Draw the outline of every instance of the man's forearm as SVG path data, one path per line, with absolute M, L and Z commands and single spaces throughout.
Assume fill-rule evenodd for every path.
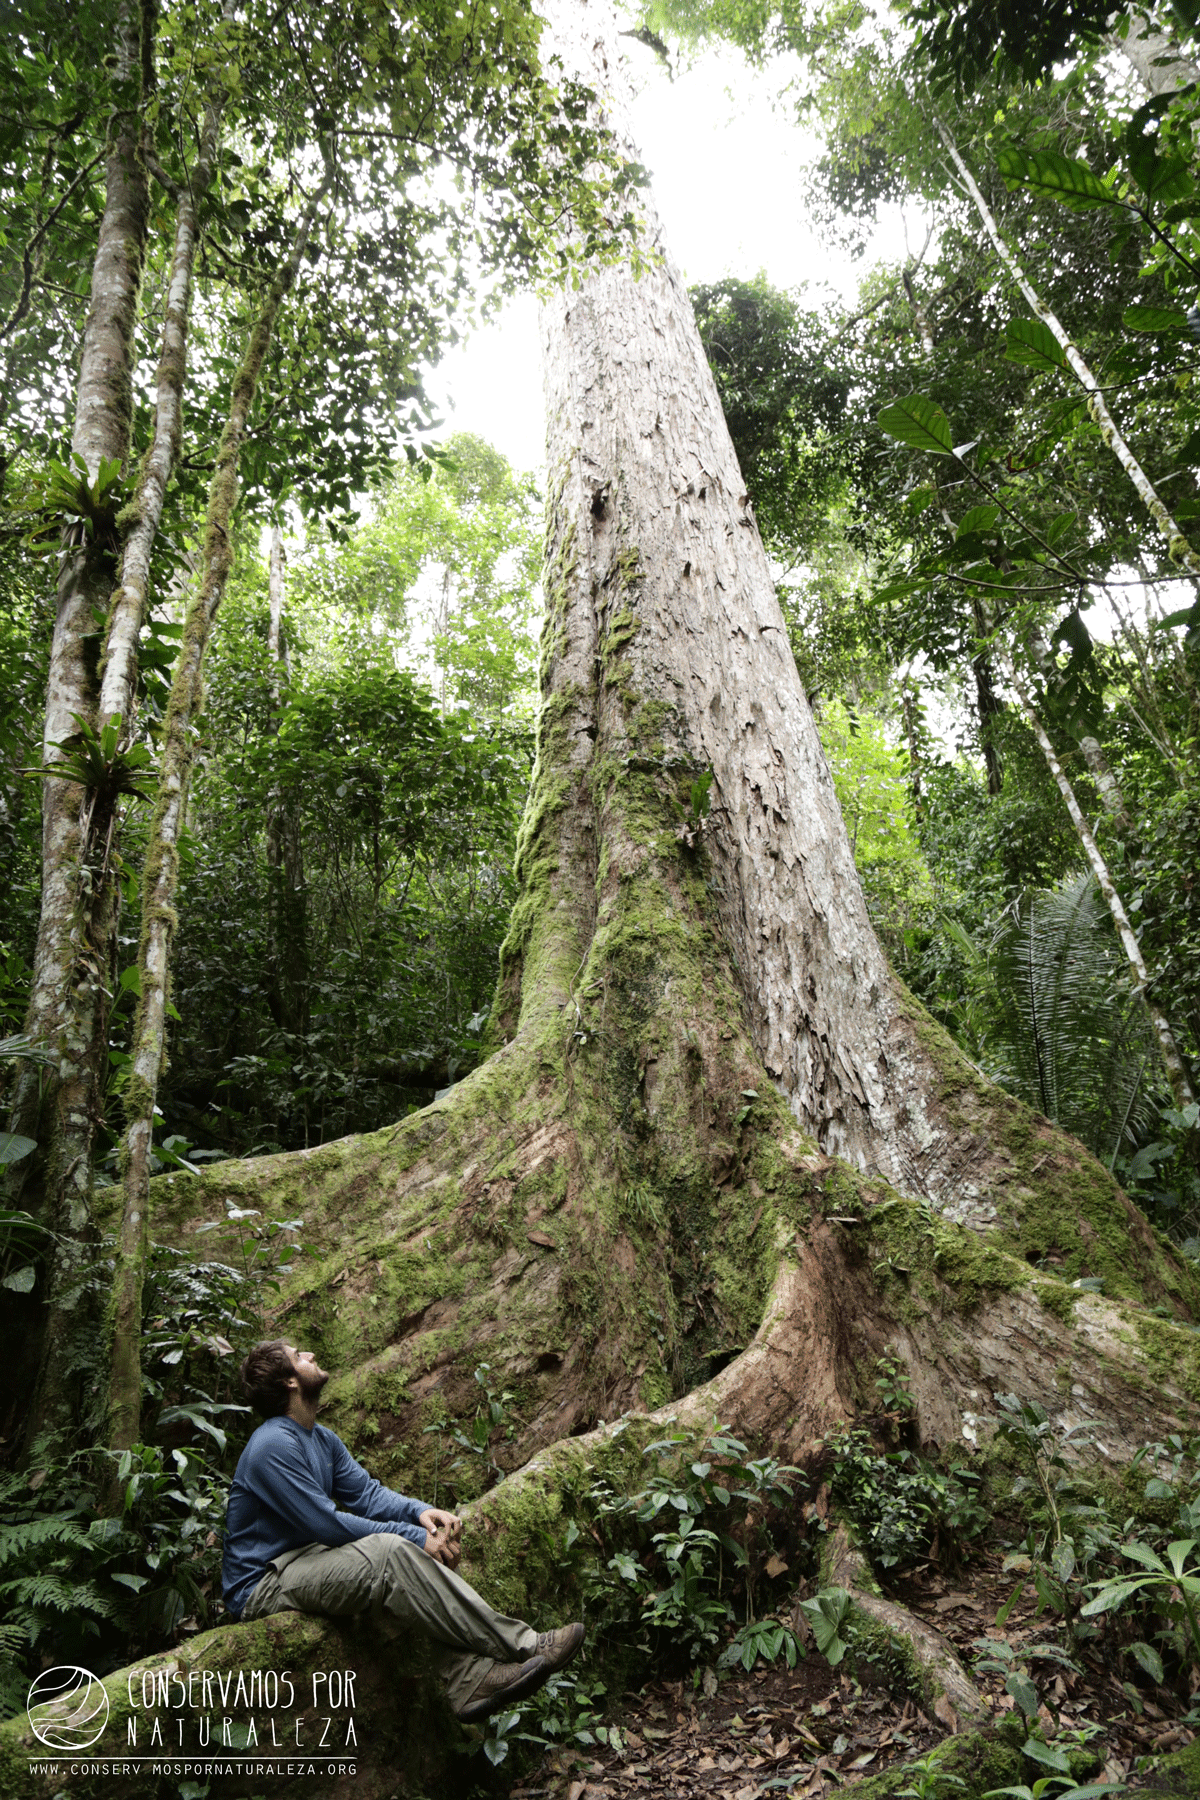
M 422 1537 L 421 1516 L 427 1509 L 424 1503 L 384 1486 L 374 1478 L 352 1457 L 339 1440 L 340 1453 L 334 1466 L 333 1498 L 338 1507 L 344 1507 L 361 1517 L 390 1525 L 403 1524 L 415 1528 L 412 1534 L 419 1543 Z

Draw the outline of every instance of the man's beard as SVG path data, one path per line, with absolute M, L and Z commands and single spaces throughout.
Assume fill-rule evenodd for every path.
M 311 1367 L 300 1367 L 295 1372 L 299 1383 L 301 1396 L 306 1403 L 313 1404 L 318 1400 L 329 1378 L 327 1372 Z

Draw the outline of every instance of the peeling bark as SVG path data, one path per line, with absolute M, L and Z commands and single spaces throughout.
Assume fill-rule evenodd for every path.
M 544 691 L 566 743 L 561 776 L 584 773 L 608 854 L 609 877 L 639 869 L 651 851 L 620 828 L 621 784 L 641 771 L 669 790 L 711 768 L 714 777 L 707 842 L 715 920 L 732 954 L 758 1055 L 821 1147 L 941 1205 L 956 1205 L 956 1171 L 971 1150 L 929 1102 L 940 1079 L 874 936 L 817 732 L 795 667 L 767 563 L 682 281 L 667 254 L 637 281 L 626 269 L 603 269 L 545 313 L 549 462 L 553 485 L 550 539 L 566 558 L 546 647 Z M 595 904 L 594 880 L 574 905 L 581 945 L 586 945 Z M 610 107 L 615 73 L 606 65 L 594 74 Z M 544 758 L 535 787 L 549 785 Z

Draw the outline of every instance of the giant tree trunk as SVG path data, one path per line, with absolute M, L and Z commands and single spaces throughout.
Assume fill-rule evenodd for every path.
M 384 1481 L 430 1496 L 446 1417 L 475 1415 L 479 1363 L 514 1397 L 491 1452 L 513 1474 L 482 1500 L 473 1574 L 506 1610 L 544 1611 L 565 1593 L 560 1533 L 547 1529 L 583 1468 L 600 1462 L 612 1480 L 641 1480 L 639 1445 L 671 1416 L 703 1435 L 715 1418 L 803 1463 L 835 1421 L 871 1411 L 874 1362 L 890 1344 L 909 1371 L 922 1444 L 967 1449 L 986 1439 L 997 1391 L 1037 1400 L 1066 1422 L 1095 1417 L 1104 1456 L 1125 1458 L 1146 1434 L 1195 1417 L 1200 1371 L 1196 1337 L 1172 1323 L 1197 1311 L 1197 1284 L 1081 1145 L 983 1080 L 896 980 L 873 934 L 827 771 L 682 282 L 667 259 L 641 274 L 603 269 L 545 310 L 550 483 L 538 757 L 519 849 L 520 894 L 502 956 L 493 1056 L 431 1107 L 374 1136 L 154 1184 L 155 1232 L 181 1241 L 234 1206 L 304 1221 L 303 1237 L 321 1252 L 286 1284 L 279 1326 L 337 1370 L 329 1416 Z M 594 85 L 607 88 L 605 0 L 584 0 L 574 23 L 600 43 Z M 959 1712 L 972 1710 L 970 1682 L 930 1644 L 921 1649 Z M 649 1410 L 656 1420 L 613 1436 L 618 1416 Z M 1102 1277 L 1104 1294 L 1071 1290 L 1084 1277 Z

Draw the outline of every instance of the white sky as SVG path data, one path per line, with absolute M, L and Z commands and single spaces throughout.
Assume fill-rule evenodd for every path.
M 777 288 L 830 284 L 849 299 L 871 258 L 855 263 L 828 255 L 804 214 L 800 202 L 800 168 L 816 154 L 816 139 L 796 126 L 786 101 L 776 110 L 771 104 L 783 81 L 778 63 L 765 77 L 747 70 L 734 49 L 713 50 L 672 82 L 651 51 L 630 43 L 630 66 L 640 90 L 634 104 L 635 132 L 670 247 L 689 284 L 734 276 L 749 280 L 762 269 Z M 431 391 L 445 408 L 446 430 L 469 429 L 496 445 L 518 469 L 538 469 L 543 461 L 543 426 L 536 301 L 526 295 L 510 303 L 501 319 L 446 356 L 430 380 Z M 890 259 L 904 252 L 899 213 L 880 230 L 873 255 Z

